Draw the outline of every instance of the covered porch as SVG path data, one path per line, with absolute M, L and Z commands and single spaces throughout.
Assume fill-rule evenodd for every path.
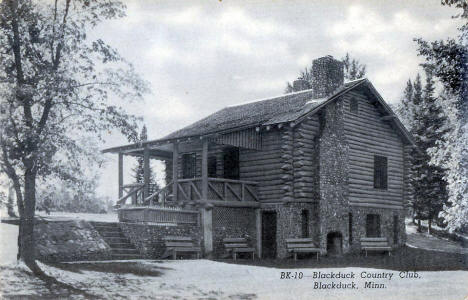
M 260 150 L 261 144 L 259 132 L 254 128 L 252 129 L 227 134 L 195 137 L 188 137 L 181 139 L 165 139 L 144 142 L 106 149 L 103 153 L 114 153 L 118 155 L 118 199 L 116 203 L 118 208 L 143 207 L 192 207 L 202 205 L 216 205 L 238 207 L 259 207 L 258 182 L 243 179 L 240 173 L 239 161 L 240 149 Z M 136 182 L 124 183 L 124 158 L 129 156 L 143 158 L 143 182 Z M 160 189 L 150 182 L 150 163 L 152 159 L 163 161 L 166 167 L 165 185 Z

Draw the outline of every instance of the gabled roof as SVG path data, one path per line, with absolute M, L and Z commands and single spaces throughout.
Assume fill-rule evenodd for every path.
M 331 95 L 325 98 L 313 99 L 313 90 L 306 90 L 266 99 L 258 100 L 243 104 L 230 106 L 224 108 L 194 123 L 170 134 L 162 138 L 145 142 L 106 149 L 102 152 L 117 152 L 141 147 L 145 144 L 150 145 L 154 145 L 161 144 L 180 139 L 213 135 L 225 133 L 248 128 L 265 126 L 290 122 L 299 123 L 307 117 L 317 112 L 323 107 L 350 91 L 359 87 L 365 87 L 367 92 L 373 95 L 387 114 L 388 119 L 403 138 L 409 143 L 415 145 L 412 137 L 380 95 L 375 89 L 368 79 L 364 78 L 348 82 L 338 89 Z
M 331 96 L 325 98 L 313 99 L 313 90 L 307 90 L 283 95 L 276 97 L 254 101 L 244 104 L 229 106 L 222 109 L 192 124 L 170 134 L 161 139 L 174 139 L 218 133 L 238 128 L 244 128 L 270 125 L 294 121 L 305 114 L 324 103 L 335 95 L 339 94 L 354 87 L 365 79 L 355 81 L 346 83 Z

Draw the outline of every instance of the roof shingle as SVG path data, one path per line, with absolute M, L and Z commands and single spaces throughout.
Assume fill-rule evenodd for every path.
M 263 100 L 232 106 L 226 107 L 192 124 L 174 132 L 162 138 L 162 140 L 209 134 L 226 131 L 232 129 L 274 124 L 293 121 L 310 111 L 338 93 L 346 89 L 351 88 L 365 79 L 357 80 L 345 84 L 332 95 L 326 98 L 313 99 L 313 90 L 308 90 L 297 92 Z

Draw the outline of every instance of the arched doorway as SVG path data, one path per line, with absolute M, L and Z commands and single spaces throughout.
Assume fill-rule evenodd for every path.
M 341 255 L 342 253 L 342 234 L 339 232 L 331 232 L 327 234 L 327 254 L 330 255 L 334 256 Z

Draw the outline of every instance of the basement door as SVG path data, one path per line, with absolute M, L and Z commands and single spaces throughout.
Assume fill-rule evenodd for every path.
M 262 213 L 262 258 L 276 258 L 276 244 L 277 222 L 277 212 L 266 211 Z

